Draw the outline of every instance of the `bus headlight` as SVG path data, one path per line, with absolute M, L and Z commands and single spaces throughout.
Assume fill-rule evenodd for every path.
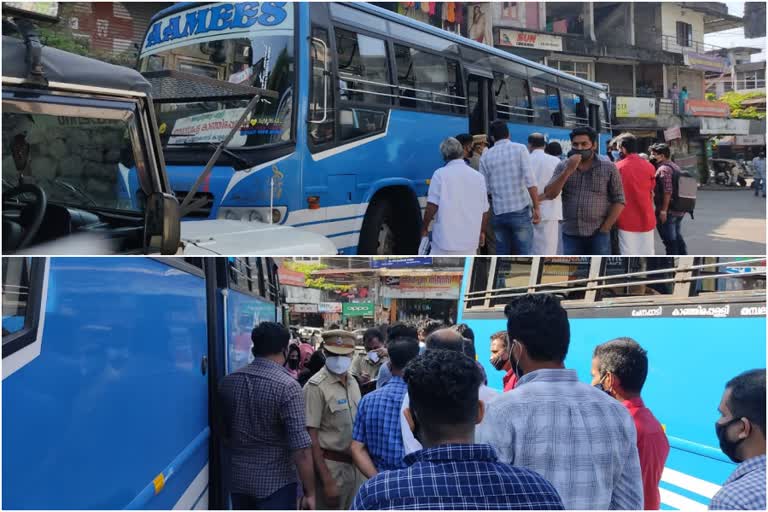
M 254 222 L 278 224 L 286 219 L 287 213 L 287 206 L 276 206 L 272 208 L 268 207 L 253 207 L 249 208 L 237 207 L 227 207 L 219 209 L 218 218 L 224 218 L 230 220 L 238 220 L 246 222 Z

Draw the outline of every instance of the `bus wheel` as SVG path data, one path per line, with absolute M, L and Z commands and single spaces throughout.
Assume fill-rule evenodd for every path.
M 389 200 L 381 198 L 374 201 L 370 206 L 364 220 L 359 239 L 358 254 L 369 255 L 388 255 L 395 254 L 398 243 L 397 237 L 398 227 L 396 223 L 396 218 L 393 207 Z

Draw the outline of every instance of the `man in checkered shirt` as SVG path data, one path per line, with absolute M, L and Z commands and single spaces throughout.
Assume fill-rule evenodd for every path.
M 487 191 L 491 197 L 494 215 L 493 223 L 496 239 L 496 254 L 503 255 L 517 254 L 522 255 L 531 254 L 533 235 L 533 225 L 540 222 L 539 195 L 531 166 L 529 153 L 525 145 L 510 142 L 508 128 L 505 121 L 497 120 L 491 124 L 491 134 L 495 140 L 494 146 L 486 151 L 481 157 L 479 171 L 486 179 Z
M 509 353 L 513 369 L 519 377 L 514 390 L 501 396 L 489 404 L 485 419 L 478 430 L 478 440 L 496 448 L 500 461 L 537 472 L 553 484 L 562 499 L 566 509 L 585 510 L 641 510 L 644 504 L 643 487 L 634 423 L 626 407 L 602 391 L 578 380 L 576 371 L 563 368 L 569 344 L 570 330 L 567 314 L 554 295 L 536 294 L 514 299 L 505 309 L 510 344 Z
M 233 510 L 295 510 L 297 502 L 297 470 L 303 485 L 302 509 L 315 509 L 315 488 L 313 462 L 310 437 L 306 429 L 305 404 L 301 388 L 284 367 L 290 334 L 284 326 L 271 322 L 262 322 L 252 332 L 254 362 L 223 378 L 219 387 L 219 395 L 221 399 L 225 442 L 231 458 L 231 497 Z
M 385 386 L 365 396 L 360 402 L 354 424 L 352 444 L 350 450 L 356 465 L 368 479 L 379 472 L 406 467 L 402 459 L 405 455 L 399 419 L 401 406 L 407 388 L 402 376 L 403 368 L 420 353 L 418 340 L 414 338 L 399 338 L 390 340 L 387 348 L 390 360 L 391 377 Z
M 718 408 L 722 416 L 715 424 L 715 429 L 722 451 L 733 461 L 739 464 L 712 500 L 709 507 L 712 510 L 766 510 L 766 369 L 755 369 L 741 374 L 728 382 Z
M 411 399 L 407 413 L 410 425 L 425 448 L 405 457 L 406 468 L 382 472 L 367 481 L 360 489 L 353 503 L 352 510 L 563 510 L 563 504 L 554 487 L 540 475 L 533 471 L 499 462 L 492 447 L 474 442 L 475 425 L 483 418 L 484 404 L 479 399 L 479 388 L 482 382 L 482 375 L 475 362 L 460 352 L 441 350 L 429 350 L 409 363 L 405 371 L 405 379 Z
M 550 182 L 546 186 L 541 199 L 553 200 L 562 193 L 563 219 L 563 250 L 566 255 L 611 255 L 610 231 L 624 208 L 625 199 L 621 176 L 614 163 L 597 158 L 597 133 L 590 127 L 581 127 L 573 130 L 570 135 L 572 149 L 567 160 L 557 166 Z

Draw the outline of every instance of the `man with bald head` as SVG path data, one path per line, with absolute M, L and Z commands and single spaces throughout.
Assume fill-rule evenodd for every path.
M 560 162 L 559 158 L 545 153 L 546 139 L 542 133 L 532 133 L 528 138 L 528 147 L 532 171 L 538 191 L 543 191 L 539 198 L 540 206 L 541 222 L 533 226 L 533 240 L 531 254 L 540 255 L 557 255 L 560 243 L 560 222 L 562 218 L 562 200 L 559 194 L 555 199 L 549 200 L 543 195 L 544 188 L 552 178 L 555 168 Z
M 475 363 L 475 357 L 468 354 L 474 354 L 474 348 L 471 340 L 464 337 L 455 329 L 450 327 L 446 327 L 435 331 L 426 338 L 426 352 L 436 350 L 444 350 L 458 352 L 462 353 Z M 405 409 L 409 408 L 410 402 L 407 392 L 404 397 L 401 412 L 400 420 L 404 446 L 406 455 L 422 449 L 422 445 L 415 437 L 407 421 L 405 414 Z M 479 389 L 479 399 L 485 403 L 489 403 L 499 396 L 499 393 L 486 385 L 481 385 Z

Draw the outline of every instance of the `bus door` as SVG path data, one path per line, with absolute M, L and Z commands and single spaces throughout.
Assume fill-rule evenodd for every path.
M 493 112 L 494 108 L 492 100 L 492 93 L 493 77 L 490 72 L 486 73 L 482 71 L 468 70 L 467 99 L 467 108 L 469 120 L 469 133 L 473 135 L 489 133 L 490 123 L 493 118 Z

